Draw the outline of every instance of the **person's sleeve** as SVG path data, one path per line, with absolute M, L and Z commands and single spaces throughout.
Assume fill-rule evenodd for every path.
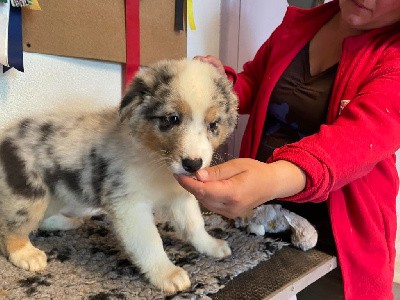
M 308 201 L 319 202 L 327 199 L 330 192 L 338 189 L 354 180 L 367 174 L 379 162 L 393 155 L 400 147 L 400 51 L 396 50 L 388 52 L 375 67 L 356 95 L 349 103 L 342 111 L 340 115 L 332 125 L 322 125 L 318 133 L 304 138 L 298 142 L 286 145 L 275 150 L 269 162 L 280 160 L 290 161 L 300 167 L 306 174 L 307 178 L 306 187 L 302 192 L 286 199 L 291 201 L 302 202 Z

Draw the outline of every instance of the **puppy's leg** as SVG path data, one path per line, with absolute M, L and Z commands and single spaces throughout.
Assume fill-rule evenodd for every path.
M 204 227 L 204 221 L 197 201 L 193 195 L 188 196 L 190 197 L 181 198 L 174 201 L 171 207 L 171 211 L 174 221 L 174 226 L 178 233 L 180 233 L 182 237 L 188 241 L 200 252 L 213 257 L 222 258 L 231 255 L 231 251 L 226 241 L 214 238 L 207 233 Z
M 181 268 L 174 265 L 168 258 L 163 248 L 162 240 L 154 223 L 152 207 L 150 204 L 143 202 L 127 202 L 125 203 L 119 203 L 117 207 L 113 207 L 116 229 L 125 246 L 127 253 L 132 257 L 134 261 L 146 275 L 150 282 L 158 288 L 168 293 L 174 293 L 178 291 L 184 290 L 190 287 L 190 282 L 187 272 Z
M 96 208 L 92 208 L 76 205 L 65 205 L 64 203 L 60 203 L 57 199 L 51 199 L 51 200 L 45 214 L 45 216 L 39 227 L 42 230 L 50 231 L 61 230 L 70 230 L 79 228 L 85 222 L 85 218 L 89 218 L 92 216 L 100 214 L 101 210 Z
M 66 216 L 61 212 L 65 204 L 54 197 L 51 197 L 49 204 L 45 212 L 44 217 L 39 226 L 41 230 L 51 231 L 60 230 L 69 230 L 79 228 L 83 224 L 83 220 L 76 218 L 71 218 Z
M 70 230 L 79 228 L 84 222 L 85 221 L 81 218 L 68 217 L 60 213 L 59 214 L 53 215 L 45 219 L 41 223 L 39 228 L 42 230 L 50 231 L 63 230 Z
M 47 258 L 44 252 L 34 247 L 31 243 L 28 236 L 31 231 L 37 229 L 40 220 L 43 216 L 47 203 L 46 199 L 18 199 L 20 200 L 11 199 L 15 202 L 12 210 L 11 207 L 7 207 L 7 213 L 2 215 L 0 238 L 2 252 L 13 264 L 21 268 L 32 271 L 38 271 L 44 269 L 47 264 Z
M 67 204 L 61 201 L 56 198 L 52 197 L 46 210 L 43 220 L 40 224 L 39 228 L 42 230 L 52 231 L 57 230 L 67 230 L 76 229 L 83 225 L 85 219 L 93 216 L 98 215 L 102 212 L 101 209 L 97 208 L 83 206 L 73 202 Z

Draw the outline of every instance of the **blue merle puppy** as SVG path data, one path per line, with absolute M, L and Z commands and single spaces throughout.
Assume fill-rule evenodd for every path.
M 187 272 L 170 261 L 164 251 L 161 239 L 153 220 L 154 209 L 162 211 L 170 220 L 181 237 L 191 243 L 199 252 L 219 258 L 230 255 L 231 251 L 226 242 L 212 237 L 205 231 L 202 216 L 196 199 L 175 181 L 173 174 L 191 174 L 211 163 L 213 152 L 228 136 L 234 129 L 237 118 L 237 98 L 228 79 L 209 64 L 198 61 L 179 60 L 175 61 L 163 61 L 139 71 L 122 99 L 120 107 L 99 112 L 66 114 L 59 113 L 23 119 L 5 130 L 0 137 L 0 250 L 13 264 L 26 270 L 37 271 L 44 269 L 47 263 L 46 254 L 31 244 L 28 235 L 39 227 L 49 230 L 61 230 L 76 228 L 81 224 L 80 218 L 96 209 L 103 209 L 111 216 L 116 231 L 131 259 L 156 287 L 170 293 L 186 289 L 191 285 Z

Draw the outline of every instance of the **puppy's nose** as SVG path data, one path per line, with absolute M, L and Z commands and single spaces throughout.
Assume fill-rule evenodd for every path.
M 182 165 L 185 171 L 190 172 L 188 173 L 193 173 L 200 169 L 203 163 L 201 158 L 193 159 L 188 158 L 184 158 L 183 160 L 182 158 Z

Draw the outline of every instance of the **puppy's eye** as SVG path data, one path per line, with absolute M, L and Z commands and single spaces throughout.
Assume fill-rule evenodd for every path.
M 217 133 L 218 128 L 220 120 L 216 120 L 216 121 L 209 123 L 208 127 L 209 131 L 215 134 Z
M 181 121 L 180 117 L 175 115 L 171 115 L 169 116 L 165 116 L 159 117 L 159 129 L 162 131 L 166 131 L 172 128 L 172 127 L 180 125 Z

